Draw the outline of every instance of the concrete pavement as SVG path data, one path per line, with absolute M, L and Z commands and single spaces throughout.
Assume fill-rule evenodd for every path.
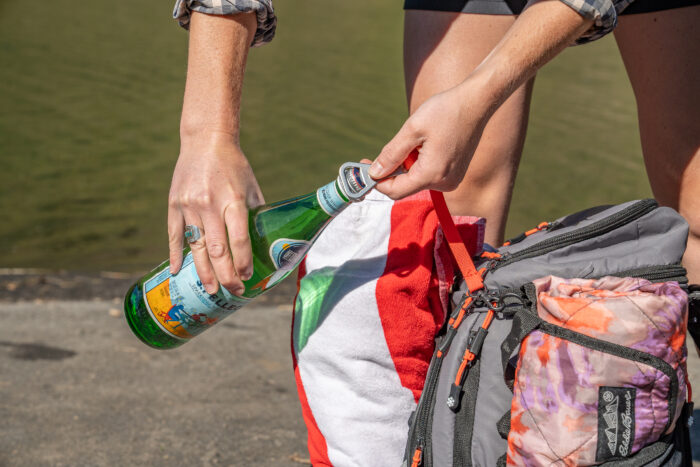
M 251 466 L 305 466 L 306 436 L 295 388 L 290 353 L 290 307 L 245 309 L 177 350 L 162 351 L 150 349 L 134 337 L 122 316 L 120 303 L 105 301 L 0 304 L 0 440 L 0 465 L 5 466 L 166 466 L 232 465 Z
M 288 305 L 248 308 L 241 311 L 179 349 L 164 351 L 152 350 L 133 337 L 121 313 L 120 301 L 38 302 L 0 303 L 0 466 L 200 466 L 223 465 L 248 466 L 307 466 L 306 435 L 297 398 L 289 349 L 291 309 Z M 695 387 L 700 389 L 700 360 L 692 351 L 689 366 Z M 700 422 L 695 429 L 696 452 L 700 455 Z

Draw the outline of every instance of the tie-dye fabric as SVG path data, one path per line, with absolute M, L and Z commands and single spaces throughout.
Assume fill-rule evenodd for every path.
M 508 465 L 595 465 L 614 458 L 628 457 L 673 430 L 686 396 L 686 357 L 687 295 L 676 282 L 652 283 L 643 279 L 606 277 L 597 280 L 565 279 L 550 276 L 535 281 L 538 316 L 547 323 L 593 338 L 646 354 L 644 362 L 611 353 L 603 344 L 597 350 L 581 345 L 580 339 L 556 337 L 544 325 L 530 333 L 522 342 L 515 377 L 508 445 Z

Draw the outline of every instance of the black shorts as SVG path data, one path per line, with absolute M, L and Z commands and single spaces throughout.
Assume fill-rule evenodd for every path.
M 405 0 L 404 9 L 425 10 L 455 12 L 478 14 L 509 15 L 519 15 L 527 4 L 527 0 Z M 623 15 L 652 12 L 691 6 L 700 4 L 700 0 L 636 0 L 620 14 Z

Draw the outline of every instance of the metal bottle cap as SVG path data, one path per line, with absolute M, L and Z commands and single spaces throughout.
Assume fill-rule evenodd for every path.
M 375 187 L 378 181 L 372 178 L 369 174 L 369 169 L 372 164 L 355 162 L 346 162 L 340 168 L 338 182 L 343 193 L 348 197 L 350 201 L 359 201 L 363 199 L 365 195 Z M 405 172 L 404 168 L 400 168 L 385 178 L 396 176 Z

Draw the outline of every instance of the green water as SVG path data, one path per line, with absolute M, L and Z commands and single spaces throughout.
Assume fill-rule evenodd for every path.
M 167 194 L 179 147 L 178 125 L 185 77 L 187 35 L 170 18 L 172 1 L 150 2 L 131 0 L 75 3 L 59 0 L 48 2 L 0 2 L 0 197 L 0 238 L 4 239 L 0 267 L 33 267 L 81 270 L 148 271 L 167 255 Z M 241 143 L 254 168 L 267 200 L 274 201 L 313 190 L 321 180 L 332 178 L 341 162 L 375 156 L 401 125 L 406 115 L 402 67 L 402 2 L 299 0 L 275 3 L 280 23 L 273 43 L 251 51 L 243 90 Z M 648 196 L 650 192 L 642 164 L 633 96 L 612 37 L 590 45 L 569 49 L 541 72 L 536 82 L 529 130 L 507 231 L 510 237 L 544 220 L 593 205 Z

